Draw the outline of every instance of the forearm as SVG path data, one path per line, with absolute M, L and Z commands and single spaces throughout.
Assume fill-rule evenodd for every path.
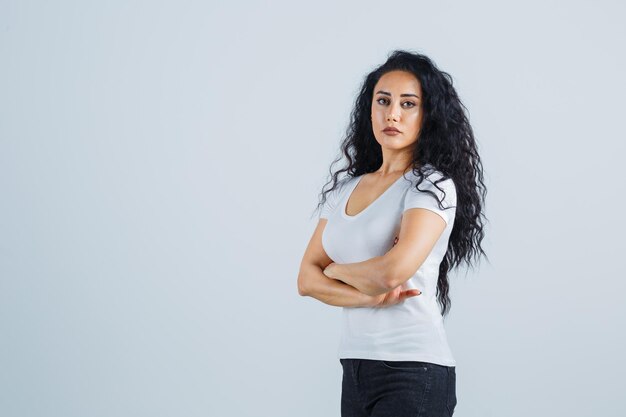
M 303 268 L 301 273 L 306 275 L 303 279 L 305 283 L 302 295 L 312 297 L 328 305 L 346 307 L 371 307 L 375 305 L 377 301 L 376 297 L 366 295 L 350 285 L 340 281 L 327 277 L 319 266 L 312 265 Z
M 354 263 L 339 264 L 333 263 L 322 272 L 330 278 L 341 281 L 355 288 L 366 295 L 375 296 L 385 293 L 389 291 L 389 267 L 387 258 L 383 256 L 376 256 L 365 261 Z

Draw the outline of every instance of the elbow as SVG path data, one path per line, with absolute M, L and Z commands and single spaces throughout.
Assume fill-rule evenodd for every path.
M 297 281 L 298 294 L 301 296 L 308 296 L 309 293 L 308 290 L 305 279 L 304 279 L 303 275 L 299 275 Z
M 384 281 L 384 286 L 385 292 L 388 292 L 392 290 L 399 285 L 394 277 L 390 276 Z
M 397 276 L 398 276 L 397 267 L 397 261 L 389 256 L 389 254 L 381 258 L 382 262 L 380 272 L 381 277 L 382 275 L 382 280 L 379 282 L 385 292 L 391 291 L 393 289 L 399 284 Z
M 390 291 L 394 289 L 405 282 L 407 279 L 405 278 L 406 274 L 394 267 L 392 267 L 387 269 L 387 273 L 385 275 L 384 285 L 385 285 L 387 291 Z
M 314 264 L 306 263 L 301 266 L 299 273 L 297 281 L 298 293 L 301 296 L 313 296 L 312 294 L 316 293 L 319 286 L 319 282 L 317 279 L 316 275 L 318 275 L 322 272 L 322 268 Z
M 298 294 L 301 296 L 307 296 L 309 295 L 308 292 L 304 287 L 298 286 Z
M 388 289 L 390 291 L 403 284 L 409 280 L 419 269 L 423 263 L 423 259 L 416 259 L 412 257 L 403 256 L 399 253 L 393 254 L 390 252 L 384 268 L 384 284 Z

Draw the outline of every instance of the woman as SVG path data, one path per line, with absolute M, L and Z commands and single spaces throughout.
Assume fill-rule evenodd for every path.
M 347 167 L 334 173 L 332 188 L 323 193 L 319 221 L 303 257 L 298 280 L 299 293 L 331 305 L 343 307 L 341 340 L 338 353 L 343 370 L 341 416 L 452 416 L 456 404 L 456 363 L 449 348 L 443 322 L 450 305 L 448 271 L 463 261 L 472 266 L 472 258 L 486 255 L 481 246 L 483 237 L 482 208 L 486 192 L 480 160 L 472 129 L 448 74 L 439 70 L 427 56 L 404 51 L 394 51 L 385 63 L 367 76 L 359 94 L 342 150 L 349 163 Z M 338 181 L 338 173 L 348 172 L 347 178 Z

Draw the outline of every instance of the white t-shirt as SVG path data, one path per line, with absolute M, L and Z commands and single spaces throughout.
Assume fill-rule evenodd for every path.
M 345 209 L 348 198 L 363 176 L 342 179 L 334 190 L 328 194 L 319 216 L 328 220 L 322 235 L 322 245 L 329 257 L 336 263 L 355 263 L 383 255 L 391 249 L 399 232 L 403 211 L 412 208 L 424 208 L 439 214 L 448 224 L 428 257 L 413 276 L 401 286 L 405 289 L 418 288 L 423 294 L 411 297 L 399 304 L 384 308 L 362 307 L 343 307 L 340 341 L 337 358 L 348 358 L 407 361 L 420 361 L 452 366 L 457 365 L 449 347 L 436 295 L 439 266 L 446 252 L 456 213 L 456 189 L 451 178 L 436 184 L 446 192 L 441 205 L 450 208 L 442 210 L 433 196 L 426 192 L 420 192 L 415 187 L 418 177 L 410 171 L 397 180 L 379 197 L 361 212 L 353 216 L 346 215 Z M 432 184 L 442 176 L 441 172 L 435 170 L 419 184 L 420 190 L 430 189 L 441 199 L 444 194 Z

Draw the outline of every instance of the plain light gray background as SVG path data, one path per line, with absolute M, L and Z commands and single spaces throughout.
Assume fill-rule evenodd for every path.
M 0 416 L 339 416 L 341 369 L 336 356 L 340 309 L 297 295 L 296 281 L 301 257 L 316 224 L 317 197 L 346 128 L 353 101 L 363 77 L 397 47 L 425 53 L 451 75 L 470 116 L 484 164 L 488 188 L 486 249 L 490 259 L 475 270 L 452 273 L 452 309 L 445 326 L 457 365 L 457 417 L 623 415 L 625 328 L 623 253 L 625 52 L 624 5 L 618 1 L 430 2 L 159 2 L 1 1 L 0 8 Z

